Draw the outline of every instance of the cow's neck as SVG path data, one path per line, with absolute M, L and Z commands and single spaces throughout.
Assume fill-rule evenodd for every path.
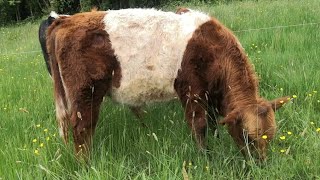
M 222 61 L 224 63 L 225 63 L 222 69 L 221 79 L 223 83 L 222 88 L 221 111 L 220 109 L 222 115 L 225 116 L 233 110 L 237 109 L 239 110 L 243 109 L 248 106 L 257 103 L 258 93 L 258 83 L 255 76 L 254 72 L 246 56 L 243 52 L 238 53 L 240 54 L 234 56 L 232 55 Z

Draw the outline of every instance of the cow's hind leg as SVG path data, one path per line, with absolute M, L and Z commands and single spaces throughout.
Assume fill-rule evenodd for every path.
M 144 114 L 144 111 L 140 108 L 142 107 L 130 106 L 129 108 L 138 120 L 142 127 L 148 127 L 144 122 L 142 118 L 143 118 Z
M 89 86 L 85 87 L 78 91 L 73 92 L 74 99 L 72 103 L 71 124 L 72 123 L 74 144 L 76 152 L 79 156 L 84 156 L 85 158 L 89 158 L 89 152 L 91 148 L 92 136 L 93 136 L 98 119 L 100 106 L 103 99 L 103 97 L 106 93 L 107 89 L 107 83 L 102 81 L 98 81 Z
M 70 115 L 68 111 L 67 103 L 65 99 L 66 98 L 60 95 L 62 94 L 56 94 L 55 97 L 56 113 L 57 121 L 59 129 L 59 134 L 63 140 L 66 145 L 68 142 L 68 132 Z
M 52 75 L 54 83 L 54 92 L 56 111 L 56 116 L 59 129 L 59 133 L 62 138 L 66 144 L 68 141 L 68 132 L 70 116 L 69 112 L 68 103 L 66 95 L 66 93 L 59 70 L 58 65 L 54 60 L 51 66 L 53 74 Z

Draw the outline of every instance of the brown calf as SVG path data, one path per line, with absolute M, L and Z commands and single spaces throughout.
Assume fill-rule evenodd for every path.
M 81 13 L 71 16 L 57 17 L 49 28 L 47 34 L 47 44 L 54 84 L 54 92 L 57 117 L 60 129 L 60 133 L 66 143 L 68 126 L 72 125 L 74 142 L 76 152 L 88 153 L 92 137 L 97 123 L 100 105 L 105 94 L 110 96 L 114 101 L 128 105 L 134 109 L 151 103 L 169 100 L 178 96 L 185 110 L 185 116 L 200 149 L 206 148 L 205 135 L 207 124 L 214 132 L 218 115 L 225 117 L 220 123 L 228 125 L 229 132 L 239 147 L 243 149 L 245 145 L 244 131 L 248 134 L 248 138 L 253 144 L 260 159 L 264 159 L 266 155 L 266 148 L 268 141 L 272 139 L 276 131 L 276 127 L 274 111 L 288 101 L 287 97 L 277 99 L 273 101 L 268 101 L 260 97 L 258 91 L 258 81 L 249 61 L 236 37 L 230 31 L 214 18 L 197 11 L 183 10 L 178 14 L 150 9 L 128 9 L 115 11 Z M 267 135 L 267 139 L 261 139 L 262 135 Z

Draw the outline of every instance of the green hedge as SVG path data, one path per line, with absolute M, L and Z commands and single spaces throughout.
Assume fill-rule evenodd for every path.
M 32 18 L 37 18 L 48 14 L 52 10 L 64 14 L 73 14 L 77 12 L 84 11 L 88 11 L 94 7 L 96 7 L 101 10 L 116 9 L 126 8 L 143 7 L 157 7 L 162 6 L 166 4 L 179 4 L 187 2 L 202 2 L 210 3 L 223 2 L 236 1 L 234 0 L 0 0 L 0 14 L 1 12 L 0 21 L 0 25 Z
M 1 12 L 0 21 L 0 25 L 3 25 L 8 23 L 15 22 L 27 19 L 41 16 L 50 8 L 50 4 L 49 0 L 0 0 L 0 14 Z

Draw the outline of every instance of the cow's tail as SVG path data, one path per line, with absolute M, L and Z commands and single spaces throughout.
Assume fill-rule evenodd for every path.
M 49 17 L 45 20 L 42 21 L 39 27 L 38 33 L 40 45 L 41 45 L 42 53 L 44 57 L 45 63 L 48 71 L 50 75 L 51 77 L 52 75 L 50 61 L 49 57 L 46 43 L 46 39 L 47 35 L 46 35 L 48 27 L 53 23 L 53 21 L 59 17 L 59 15 L 54 12 L 51 12 Z
M 56 115 L 58 123 L 60 136 L 63 138 L 65 143 L 67 143 L 68 139 L 68 131 L 69 125 L 70 113 L 68 105 L 68 101 L 67 90 L 65 86 L 61 72 L 61 69 L 59 65 L 57 53 L 57 52 L 54 51 L 58 48 L 55 46 L 59 46 L 60 45 L 56 43 L 56 30 L 60 27 L 58 27 L 57 23 L 54 23 L 49 29 L 47 34 L 47 38 L 48 54 L 51 65 L 52 75 L 54 86 L 54 94 L 56 110 Z

